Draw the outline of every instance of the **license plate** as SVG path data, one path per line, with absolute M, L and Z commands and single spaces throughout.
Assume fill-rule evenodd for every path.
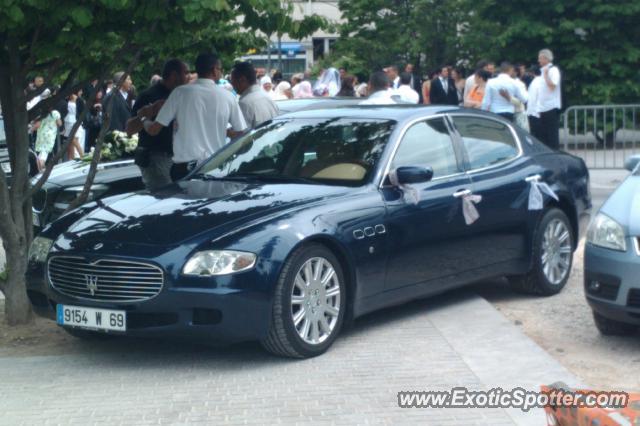
M 57 324 L 64 326 L 71 326 L 94 330 L 115 331 L 126 332 L 126 311 L 91 308 L 57 304 Z
M 34 212 L 32 212 L 32 222 L 34 226 L 41 226 L 40 219 L 38 214 Z
M 6 173 L 11 173 L 11 164 L 8 162 L 1 164 L 2 170 Z

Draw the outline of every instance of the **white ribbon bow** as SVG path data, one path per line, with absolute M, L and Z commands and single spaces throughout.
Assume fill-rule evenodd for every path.
M 419 190 L 414 187 L 410 185 L 404 184 L 400 184 L 398 179 L 396 170 L 391 170 L 389 174 L 389 179 L 392 185 L 399 187 L 404 191 L 404 195 L 408 201 L 415 205 L 419 204 L 420 198 L 420 194 Z
M 462 197 L 463 209 L 463 213 L 466 224 L 470 225 L 479 219 L 479 214 L 475 206 L 477 204 L 482 201 L 482 195 L 477 195 L 469 194 Z
M 542 210 L 544 206 L 543 193 L 545 193 L 557 201 L 560 201 L 557 195 L 546 182 L 541 182 L 537 180 L 530 180 L 531 185 L 529 194 L 528 207 L 529 210 Z

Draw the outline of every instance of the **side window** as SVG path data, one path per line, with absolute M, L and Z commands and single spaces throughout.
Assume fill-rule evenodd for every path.
M 452 140 L 447 128 L 442 118 L 437 118 L 418 123 L 408 129 L 403 138 L 392 162 L 392 167 L 395 168 L 401 166 L 417 166 L 432 167 L 435 178 L 453 174 L 460 172 L 457 162 Z
M 478 117 L 454 116 L 452 118 L 458 131 L 462 138 L 464 147 L 468 155 L 470 163 L 471 169 L 477 169 L 493 165 L 517 156 L 518 152 L 518 147 L 510 128 L 506 125 L 497 121 Z

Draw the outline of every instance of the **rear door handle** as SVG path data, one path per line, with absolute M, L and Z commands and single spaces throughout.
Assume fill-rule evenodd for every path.
M 542 180 L 542 176 L 538 174 L 534 175 L 533 175 L 526 178 L 525 179 L 526 182 L 539 182 Z
M 466 197 L 467 196 L 472 195 L 472 191 L 467 189 L 463 189 L 465 190 L 460 190 L 454 193 L 453 196 L 453 197 L 458 198 Z

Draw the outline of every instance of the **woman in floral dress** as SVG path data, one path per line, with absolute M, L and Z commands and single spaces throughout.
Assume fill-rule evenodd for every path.
M 37 156 L 37 163 L 39 171 L 43 171 L 48 156 L 52 153 L 58 133 L 58 129 L 62 124 L 60 113 L 56 110 L 51 110 L 47 115 L 47 116 L 40 121 L 40 125 L 37 131 L 36 143 L 35 145 Z

